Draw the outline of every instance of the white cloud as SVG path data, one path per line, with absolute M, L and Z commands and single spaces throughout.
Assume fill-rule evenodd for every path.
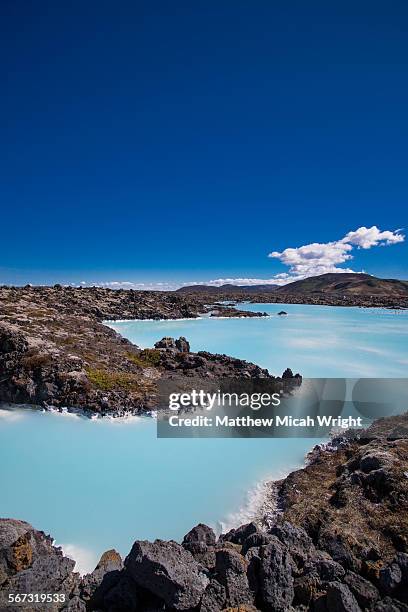
M 400 229 L 392 231 L 382 231 L 376 225 L 369 228 L 363 226 L 354 231 L 350 231 L 342 239 L 324 243 L 312 243 L 298 247 L 288 247 L 281 252 L 275 251 L 269 253 L 268 257 L 277 259 L 290 269 L 286 272 L 281 272 L 268 279 L 252 278 L 221 278 L 209 280 L 180 282 L 152 282 L 148 283 L 129 281 L 80 282 L 80 285 L 102 287 L 117 289 L 127 289 L 161 291 L 171 291 L 184 286 L 191 286 L 204 284 L 210 286 L 220 286 L 226 284 L 232 284 L 240 286 L 261 284 L 268 285 L 282 285 L 309 277 L 329 273 L 336 273 L 357 272 L 351 268 L 338 266 L 353 259 L 352 252 L 354 248 L 361 249 L 368 249 L 375 246 L 387 246 L 403 242 L 405 238 Z
M 314 243 L 294 248 L 286 248 L 283 252 L 273 251 L 268 256 L 279 260 L 290 268 L 286 282 L 327 273 L 334 273 L 355 272 L 351 269 L 337 266 L 354 258 L 351 252 L 354 247 L 368 249 L 374 246 L 385 246 L 403 242 L 405 237 L 400 230 L 390 231 L 381 231 L 375 226 L 368 228 L 363 226 L 354 231 L 350 231 L 340 240 L 324 243 Z
M 395 244 L 404 241 L 405 236 L 401 234 L 401 230 L 389 231 L 381 231 L 375 226 L 368 228 L 363 226 L 354 231 L 349 232 L 343 239 L 342 242 L 357 246 L 359 248 L 368 249 L 374 246 L 385 246 Z
M 246 278 L 220 278 L 207 281 L 196 281 L 188 282 L 180 284 L 180 286 L 192 286 L 197 285 L 204 284 L 208 286 L 221 286 L 225 284 L 232 284 L 240 286 L 254 285 L 263 284 L 276 284 L 275 279 L 268 279 Z

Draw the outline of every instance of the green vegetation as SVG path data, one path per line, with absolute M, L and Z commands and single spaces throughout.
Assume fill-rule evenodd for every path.
M 129 352 L 127 354 L 127 358 L 131 361 L 137 365 L 141 367 L 157 366 L 160 364 L 161 352 L 157 349 L 151 349 L 147 348 L 142 350 L 139 355 Z
M 107 370 L 88 368 L 86 371 L 89 381 L 98 388 L 107 391 L 114 390 L 116 387 L 127 391 L 139 391 L 140 389 L 139 383 L 136 374 L 125 372 L 112 372 Z

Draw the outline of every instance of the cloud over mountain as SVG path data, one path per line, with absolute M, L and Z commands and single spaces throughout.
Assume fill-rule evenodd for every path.
M 89 283 L 84 282 L 80 284 L 118 289 L 155 290 L 173 290 L 183 286 L 201 285 L 216 286 L 231 284 L 240 286 L 261 285 L 282 285 L 309 277 L 329 273 L 357 272 L 349 267 L 339 267 L 339 264 L 343 264 L 353 259 L 352 251 L 356 248 L 366 250 L 376 246 L 388 246 L 403 242 L 405 238 L 400 229 L 382 231 L 376 225 L 369 228 L 362 226 L 354 231 L 350 231 L 342 238 L 338 240 L 324 243 L 312 243 L 298 247 L 288 247 L 281 252 L 275 251 L 269 253 L 268 257 L 277 259 L 289 268 L 288 272 L 279 273 L 268 279 L 250 278 L 221 278 L 209 280 L 181 282 L 173 281 L 148 283 L 128 281 L 113 281 Z
M 354 247 L 368 249 L 374 246 L 389 246 L 404 241 L 405 237 L 400 230 L 390 231 L 382 231 L 375 226 L 368 228 L 362 226 L 356 230 L 348 232 L 344 237 L 339 240 L 325 243 L 313 243 L 293 248 L 287 248 L 281 252 L 273 251 L 268 256 L 279 260 L 289 268 L 289 272 L 282 275 L 277 275 L 277 279 L 286 282 L 327 273 L 340 272 L 355 272 L 350 268 L 337 266 L 354 258 L 351 252 Z

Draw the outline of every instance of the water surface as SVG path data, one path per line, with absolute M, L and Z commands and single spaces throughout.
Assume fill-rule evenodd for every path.
M 84 418 L 27 410 L 8 410 L 0 409 L 0 484 L 1 490 L 0 515 L 28 520 L 36 527 L 52 534 L 79 563 L 80 569 L 91 570 L 102 552 L 113 547 L 126 555 L 134 539 L 172 538 L 178 540 L 196 523 L 204 522 L 218 529 L 236 525 L 251 518 L 262 500 L 264 480 L 279 477 L 301 465 L 305 454 L 318 440 L 297 438 L 281 439 L 156 439 L 156 422 L 148 418 L 92 421 Z M 256 362 L 276 374 L 288 367 L 310 377 L 406 376 L 407 362 L 405 352 L 408 330 L 406 313 L 382 310 L 298 305 L 245 305 L 250 310 L 266 310 L 272 317 L 255 319 L 225 319 L 205 318 L 197 320 L 117 322 L 111 326 L 142 347 L 151 346 L 163 336 L 187 336 L 192 349 L 224 353 Z M 288 317 L 278 317 L 276 313 L 281 310 L 287 311 Z
M 269 369 L 272 374 L 280 374 L 287 366 L 306 377 L 393 377 L 406 376 L 408 361 L 406 350 L 408 338 L 408 312 L 396 310 L 281 304 L 245 304 L 238 307 L 248 310 L 268 312 L 271 316 L 263 318 L 218 319 L 207 317 L 196 320 L 154 321 L 134 321 L 110 323 L 112 327 L 142 347 L 151 346 L 163 336 L 178 337 L 183 334 L 190 342 L 192 351 L 205 350 L 217 353 L 223 353 L 251 361 Z M 286 311 L 288 316 L 277 316 L 278 311 Z

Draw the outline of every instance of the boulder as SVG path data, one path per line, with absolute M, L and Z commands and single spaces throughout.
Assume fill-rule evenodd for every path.
M 134 581 L 138 585 L 164 601 L 166 605 L 177 610 L 187 610 L 198 605 L 209 581 L 202 568 L 190 553 L 177 543 L 173 541 L 167 542 L 160 540 L 154 542 L 142 541 L 135 542 L 130 553 L 124 562 L 128 574 Z
M 363 608 L 370 608 L 379 598 L 379 593 L 377 588 L 369 581 L 355 573 L 348 570 L 344 578 L 344 583 L 347 585 L 359 604 Z
M 315 553 L 315 548 L 311 539 L 303 529 L 295 526 L 286 521 L 285 522 L 278 524 L 271 528 L 270 533 L 275 536 L 284 544 L 288 547 L 291 555 L 298 564 L 303 564 L 310 555 Z
M 402 583 L 404 586 L 408 585 L 408 554 L 406 553 L 398 552 L 395 558 L 395 562 L 399 565 L 401 572 L 402 579 Z
M 193 548 L 198 543 L 203 544 L 207 547 L 208 546 L 215 546 L 216 542 L 216 538 L 213 529 L 204 524 L 200 523 L 188 532 L 184 537 L 182 544 L 189 551 L 191 546 Z
M 187 341 L 185 337 L 180 337 L 179 339 L 175 341 L 175 344 L 178 351 L 186 353 L 190 352 L 190 345 L 188 341 Z
M 191 530 L 183 539 L 182 546 L 191 553 L 198 562 L 209 568 L 213 568 L 215 564 L 215 552 L 216 538 L 213 530 L 205 524 L 199 524 Z
M 225 542 L 227 541 L 236 544 L 242 545 L 248 537 L 258 531 L 258 529 L 255 523 L 253 522 L 241 526 L 236 529 L 231 529 L 228 533 L 220 535 L 220 541 Z
M 92 600 L 92 606 L 102 605 L 105 594 L 117 584 L 120 578 L 120 573 L 123 568 L 123 563 L 120 554 L 114 550 L 110 550 L 103 553 L 95 569 L 92 573 L 86 575 L 82 578 L 80 591 L 81 597 L 85 600 Z
M 252 534 L 245 539 L 242 546 L 242 554 L 245 555 L 250 549 L 255 547 L 259 548 L 260 546 L 268 544 L 272 540 L 272 536 L 266 533 L 259 531 Z
M 227 604 L 230 606 L 235 606 L 243 604 L 252 604 L 254 600 L 254 593 L 250 590 L 247 575 L 248 561 L 237 551 L 230 548 L 223 548 L 216 551 L 216 559 L 215 572 L 217 580 L 225 587 L 227 598 Z
M 372 610 L 375 612 L 408 612 L 408 605 L 405 604 L 397 600 L 390 597 L 385 597 L 385 598 L 377 602 Z
M 378 449 L 374 449 L 370 448 L 362 457 L 360 461 L 360 470 L 366 473 L 385 467 L 391 466 L 394 462 L 393 456 L 389 453 L 385 451 Z
M 141 608 L 140 590 L 132 579 L 126 573 L 122 573 L 116 585 L 103 595 L 103 605 L 99 607 L 110 612 L 138 612 Z M 90 609 L 99 609 L 98 608 L 98 602 L 94 602 L 97 604 L 94 608 L 91 601 Z
M 2 589 L 2 594 L 7 597 L 7 593 L 64 593 L 69 601 L 76 593 L 80 580 L 78 574 L 74 573 L 75 561 L 64 556 L 62 550 L 52 545 L 52 539 L 43 532 L 35 530 L 29 523 L 12 519 L 0 519 L 0 585 L 4 585 Z M 62 606 L 55 603 L 47 604 L 48 611 L 52 612 Z
M 315 556 L 306 563 L 304 567 L 304 573 L 314 573 L 318 575 L 321 582 L 324 583 L 338 581 L 342 580 L 345 574 L 345 570 L 340 564 L 335 561 L 326 553 L 322 551 L 317 551 Z
M 155 343 L 154 347 L 157 349 L 164 349 L 171 350 L 183 353 L 190 353 L 190 347 L 189 343 L 186 338 L 182 336 L 177 340 L 171 337 L 163 337 L 162 339 Z
M 282 612 L 288 609 L 292 603 L 294 596 L 294 580 L 292 574 L 293 560 L 286 548 L 275 536 L 272 541 L 265 546 L 261 546 L 259 550 L 258 594 L 262 604 L 260 608 L 266 612 Z
M 357 601 L 347 585 L 338 582 L 334 582 L 329 584 L 327 592 L 327 608 L 329 612 L 361 612 L 361 609 L 357 602 Z
M 174 338 L 170 337 L 163 337 L 161 340 L 157 341 L 154 345 L 155 348 L 160 349 L 176 349 L 176 342 Z
M 212 579 L 208 585 L 205 591 L 201 601 L 200 608 L 199 607 L 200 612 L 218 612 L 224 609 L 226 601 L 227 596 L 225 587 L 220 584 L 216 579 Z
M 319 578 L 317 574 L 311 572 L 311 573 L 295 578 L 294 583 L 295 600 L 294 601 L 295 605 L 300 605 L 309 606 L 312 599 L 319 591 L 320 585 L 321 587 Z
M 401 569 L 399 565 L 396 561 L 394 561 L 388 565 L 380 570 L 379 577 L 379 587 L 384 593 L 389 594 L 393 591 L 398 587 L 399 587 L 402 581 L 402 573 Z
M 341 533 L 331 531 L 331 525 L 326 529 L 322 529 L 319 535 L 317 546 L 325 551 L 337 562 L 347 569 L 358 572 L 361 566 L 361 562 L 355 555 L 345 537 Z

